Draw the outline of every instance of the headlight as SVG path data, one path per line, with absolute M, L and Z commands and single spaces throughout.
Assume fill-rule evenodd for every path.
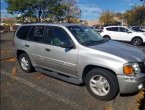
M 125 64 L 123 68 L 125 76 L 126 75 L 133 75 L 141 72 L 140 68 L 138 63 L 127 63 L 129 64 Z

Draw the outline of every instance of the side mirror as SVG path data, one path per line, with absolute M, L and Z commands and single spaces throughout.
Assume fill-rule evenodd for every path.
M 65 48 L 71 49 L 74 48 L 74 44 L 71 42 L 61 42 L 60 47 Z
M 127 33 L 133 33 L 131 31 L 127 31 Z

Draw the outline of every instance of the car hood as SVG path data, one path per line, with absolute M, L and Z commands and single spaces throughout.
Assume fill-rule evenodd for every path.
M 145 32 L 133 32 L 134 35 L 138 36 L 145 36 L 144 33 L 145 35 Z
M 104 52 L 110 54 L 114 55 L 128 61 L 129 62 L 140 62 L 145 61 L 145 53 L 140 49 L 132 45 L 119 42 L 113 41 L 109 40 L 111 41 L 108 41 L 104 43 L 93 46 L 90 46 L 91 49 L 93 49 Z

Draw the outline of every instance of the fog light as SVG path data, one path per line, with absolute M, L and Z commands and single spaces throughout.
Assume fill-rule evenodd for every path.
M 144 89 L 143 88 L 143 84 L 141 84 L 138 86 L 138 90 Z

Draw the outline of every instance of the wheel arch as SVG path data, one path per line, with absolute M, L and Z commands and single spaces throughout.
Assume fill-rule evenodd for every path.
M 108 35 L 103 35 L 104 38 L 106 36 L 112 38 Z
M 116 77 L 116 73 L 112 70 L 108 68 L 103 67 L 94 65 L 88 65 L 84 68 L 82 76 L 83 83 L 85 80 L 86 75 L 90 72 L 88 71 L 90 71 L 95 68 L 104 69 L 109 71 L 115 75 Z
M 104 35 L 103 38 L 106 39 L 111 40 L 112 38 L 108 35 Z
M 138 36 L 134 36 L 131 40 L 131 42 L 134 38 L 138 38 L 142 39 L 143 42 L 143 40 L 142 37 Z
M 142 39 L 141 40 L 140 46 L 144 41 L 143 38 L 139 36 L 134 36 L 131 40 L 132 45 L 133 44 L 133 40 L 136 38 Z M 137 44 L 137 46 L 138 46 L 138 45 Z
M 20 55 L 24 53 L 28 54 L 27 53 L 27 52 L 23 50 L 19 50 L 21 49 L 17 50 L 16 55 L 17 60 L 18 60 Z

